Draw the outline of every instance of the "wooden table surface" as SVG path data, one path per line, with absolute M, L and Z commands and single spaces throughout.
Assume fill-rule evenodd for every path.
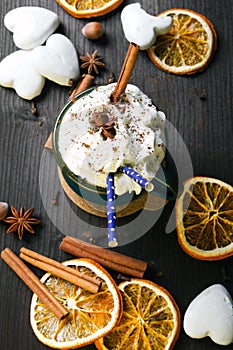
M 177 7 L 193 9 L 205 15 L 214 23 L 218 36 L 218 49 L 210 66 L 202 73 L 194 76 L 184 77 L 166 74 L 155 67 L 145 51 L 140 53 L 130 82 L 140 87 L 166 115 L 168 120 L 186 145 L 188 154 L 187 159 L 191 159 L 192 166 L 188 171 L 184 162 L 181 177 L 192 171 L 194 175 L 200 175 L 218 178 L 233 185 L 233 156 L 232 79 L 233 61 L 232 20 L 233 4 L 232 0 L 194 0 L 190 1 L 174 0 L 155 1 L 149 0 L 141 0 L 142 7 L 153 15 L 169 8 Z M 60 205 L 52 218 L 47 206 L 56 195 L 56 189 L 49 186 L 50 192 L 46 194 L 41 192 L 40 186 L 48 174 L 42 169 L 47 155 L 44 145 L 53 127 L 59 111 L 65 103 L 69 92 L 69 88 L 60 86 L 47 80 L 46 84 L 40 96 L 34 99 L 37 112 L 36 116 L 31 115 L 32 102 L 19 98 L 12 89 L 0 88 L 0 201 L 4 201 L 16 207 L 35 208 L 35 216 L 42 220 L 34 236 L 26 233 L 22 241 L 18 239 L 17 234 L 6 234 L 7 224 L 0 222 L 0 250 L 9 247 L 18 254 L 21 247 L 25 246 L 57 260 L 62 261 L 72 257 L 58 249 L 63 235 L 70 233 L 70 228 L 65 226 L 67 220 Z M 159 217 L 146 230 L 145 234 L 128 244 L 114 248 L 118 252 L 149 261 L 149 268 L 145 276 L 169 290 L 179 306 L 182 316 L 192 299 L 205 288 L 216 283 L 222 283 L 233 296 L 233 257 L 217 262 L 206 262 L 195 260 L 184 253 L 178 244 L 173 219 L 169 219 L 173 211 L 174 203 L 169 203 Z M 12 39 L 12 34 L 4 26 L 3 20 L 6 13 L 12 9 L 24 5 L 40 6 L 51 10 L 58 14 L 61 24 L 57 31 L 64 34 L 74 43 L 79 55 L 97 50 L 104 60 L 107 68 L 96 77 L 96 84 L 107 84 L 111 75 L 118 76 L 129 44 L 124 37 L 120 21 L 120 14 L 124 4 L 133 3 L 125 0 L 123 5 L 112 13 L 98 19 L 103 24 L 105 31 L 104 37 L 97 41 L 90 41 L 81 34 L 81 29 L 89 20 L 73 18 L 59 7 L 55 0 L 29 0 L 13 1 L 1 0 L 1 27 L 0 32 L 1 60 L 16 49 Z M 41 350 L 47 348 L 35 338 L 29 322 L 29 310 L 32 293 L 4 262 L 0 261 L 0 350 L 27 349 Z M 180 336 L 175 346 L 175 350 L 217 350 L 223 348 L 208 339 L 194 340 L 185 335 L 182 326 Z M 77 227 L 79 233 L 83 231 L 82 222 L 93 227 L 93 217 L 79 212 L 85 218 Z M 177 156 L 182 170 L 183 153 L 177 150 Z M 41 278 L 43 272 L 33 267 L 34 272 Z M 166 234 L 168 220 L 172 231 Z M 95 349 L 94 344 L 82 349 Z M 224 348 L 232 350 L 232 345 Z

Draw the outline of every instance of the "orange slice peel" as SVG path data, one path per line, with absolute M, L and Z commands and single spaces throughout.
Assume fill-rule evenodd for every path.
M 171 16 L 173 20 L 172 28 L 168 33 L 158 36 L 154 45 L 147 50 L 149 56 L 154 64 L 159 68 L 165 72 L 180 75 L 192 74 L 203 71 L 210 63 L 217 48 L 217 35 L 214 27 L 210 20 L 197 12 L 188 9 L 174 8 L 161 13 L 157 16 Z
M 61 7 L 67 12 L 74 17 L 79 18 L 88 18 L 102 16 L 116 9 L 123 1 L 124 0 L 56 0 Z
M 233 187 L 230 185 L 220 180 L 207 177 L 194 177 L 189 179 L 185 182 L 183 192 L 176 202 L 176 222 L 178 241 L 182 249 L 188 254 L 196 259 L 205 260 L 219 260 L 233 255 Z
M 167 290 L 160 286 L 150 281 L 142 279 L 131 279 L 133 280 L 122 282 L 119 286 L 123 300 L 123 314 L 119 325 L 111 332 L 103 338 L 96 341 L 95 344 L 98 350 L 105 350 L 122 349 L 133 350 L 137 349 L 144 350 L 149 350 L 153 349 L 164 350 L 172 349 L 175 344 L 179 334 L 180 328 L 180 312 L 173 298 Z
M 120 293 L 116 284 L 110 275 L 97 263 L 88 259 L 74 259 L 63 263 L 67 266 L 70 266 L 88 275 L 101 280 L 102 284 L 100 291 L 96 293 L 91 293 L 66 281 L 48 273 L 41 278 L 41 282 L 44 283 L 49 290 L 63 305 L 69 311 L 69 315 L 64 319 L 60 321 L 55 316 L 38 298 L 34 293 L 32 298 L 30 312 L 30 318 L 32 329 L 39 340 L 44 344 L 52 348 L 61 349 L 72 349 L 82 347 L 92 343 L 97 339 L 109 333 L 118 323 L 122 313 L 122 301 Z

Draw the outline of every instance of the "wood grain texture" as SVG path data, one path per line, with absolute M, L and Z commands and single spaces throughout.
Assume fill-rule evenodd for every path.
M 217 1 L 209 0 L 194 0 L 190 1 L 174 0 L 155 1 L 149 0 L 141 0 L 142 7 L 152 14 L 174 7 L 187 7 L 203 14 L 213 22 L 218 35 L 218 49 L 210 66 L 203 73 L 190 77 L 181 77 L 167 74 L 157 69 L 150 60 L 145 52 L 140 53 L 130 82 L 139 86 L 165 114 L 184 141 L 191 157 L 194 174 L 211 176 L 233 184 L 233 152 L 232 83 L 233 61 L 232 21 L 233 5 L 232 0 Z M 6 235 L 7 224 L 0 222 L 0 250 L 8 246 L 16 253 L 24 246 L 62 262 L 71 257 L 59 250 L 59 245 L 66 229 L 69 234 L 70 227 L 59 229 L 70 213 L 61 212 L 54 207 L 54 214 L 59 222 L 58 228 L 51 220 L 42 202 L 39 177 L 42 157 L 44 153 L 44 145 L 52 129 L 58 114 L 67 99 L 69 89 L 47 81 L 42 94 L 34 100 L 39 115 L 31 119 L 26 118 L 31 108 L 31 102 L 23 100 L 17 96 L 13 90 L 0 87 L 0 201 L 5 201 L 17 207 L 35 207 L 35 216 L 41 217 L 42 223 L 37 229 L 34 236 L 26 233 L 23 241 L 19 241 L 16 234 Z M 169 203 L 160 217 L 143 237 L 127 245 L 115 249 L 120 252 L 149 262 L 149 268 L 145 277 L 151 279 L 169 290 L 177 302 L 183 315 L 190 301 L 205 288 L 214 283 L 222 283 L 233 296 L 233 257 L 220 262 L 203 262 L 192 259 L 181 250 L 177 242 L 175 230 L 166 235 L 166 226 L 173 209 L 173 203 Z M 96 78 L 96 83 L 101 84 L 107 83 L 111 72 L 117 79 L 128 47 L 120 22 L 120 12 L 124 5 L 135 1 L 126 1 L 115 11 L 98 19 L 103 25 L 106 35 L 96 42 L 85 39 L 80 30 L 89 20 L 73 18 L 60 8 L 55 0 L 0 0 L 0 30 L 1 60 L 16 49 L 12 39 L 12 34 L 4 27 L 3 20 L 6 13 L 12 9 L 23 5 L 44 7 L 58 13 L 61 23 L 58 32 L 63 33 L 71 39 L 80 55 L 98 50 L 105 62 L 107 68 Z M 3 261 L 0 261 L 0 350 L 43 350 L 48 349 L 37 340 L 31 329 L 29 321 L 29 312 L 31 293 Z M 174 350 L 220 350 L 219 346 L 207 339 L 193 340 L 182 331 Z M 92 225 L 93 233 L 99 229 L 96 225 L 104 226 L 104 221 L 99 221 L 85 213 L 81 213 L 83 221 Z M 56 194 L 56 187 L 52 185 L 44 200 L 49 203 Z M 39 277 L 43 275 L 42 270 L 32 269 Z M 82 349 L 96 349 L 93 344 Z M 84 224 L 77 229 L 84 230 L 88 229 Z M 233 346 L 228 346 L 223 349 L 230 350 Z

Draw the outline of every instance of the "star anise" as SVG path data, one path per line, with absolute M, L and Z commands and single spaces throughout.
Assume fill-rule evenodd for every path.
M 93 54 L 86 53 L 86 56 L 80 56 L 81 61 L 83 62 L 80 68 L 87 68 L 88 72 L 88 74 L 91 74 L 93 70 L 94 70 L 97 75 L 99 72 L 98 67 L 103 67 L 106 65 L 102 62 L 99 62 L 103 59 L 101 57 L 97 57 L 98 51 L 99 50 L 95 50 Z
M 93 118 L 96 126 L 100 128 L 100 127 L 102 128 L 102 132 L 101 133 L 105 141 L 108 138 L 113 139 L 116 134 L 116 129 L 114 128 L 115 124 L 115 122 L 109 120 L 109 116 L 106 113 L 102 112 L 97 112 L 93 113 Z
M 42 221 L 41 220 L 31 217 L 32 214 L 34 210 L 34 208 L 32 208 L 28 209 L 24 214 L 24 210 L 22 206 L 18 212 L 14 207 L 15 206 L 11 206 L 11 211 L 13 216 L 9 216 L 4 219 L 4 222 L 11 224 L 12 225 L 8 228 L 7 233 L 12 233 L 17 231 L 19 239 L 22 240 L 23 236 L 25 230 L 33 234 L 36 232 L 32 229 L 31 225 L 38 224 Z
M 114 122 L 109 122 L 102 125 L 102 134 L 105 141 L 108 138 L 113 139 L 115 137 L 116 133 L 116 129 L 114 128 L 115 124 Z

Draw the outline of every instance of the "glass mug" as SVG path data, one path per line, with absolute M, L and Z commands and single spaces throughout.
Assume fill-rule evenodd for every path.
M 62 156 L 59 145 L 60 130 L 64 117 L 71 106 L 79 99 L 93 91 L 97 87 L 92 87 L 76 95 L 75 98 L 67 103 L 60 112 L 56 121 L 53 132 L 53 149 L 56 162 L 58 166 L 58 173 L 61 184 L 68 197 L 81 209 L 91 214 L 102 217 L 106 217 L 106 207 L 107 203 L 106 196 L 106 189 L 103 187 L 93 185 L 89 183 L 84 179 L 74 173 L 68 166 Z M 135 213 L 143 209 L 150 210 L 157 210 L 162 208 L 166 204 L 168 200 L 172 200 L 176 198 L 175 182 L 174 169 L 161 166 L 155 178 L 151 182 L 153 183 L 154 187 L 153 191 L 149 193 L 143 189 L 138 195 L 133 192 L 116 196 L 115 203 L 117 217 L 124 217 Z

